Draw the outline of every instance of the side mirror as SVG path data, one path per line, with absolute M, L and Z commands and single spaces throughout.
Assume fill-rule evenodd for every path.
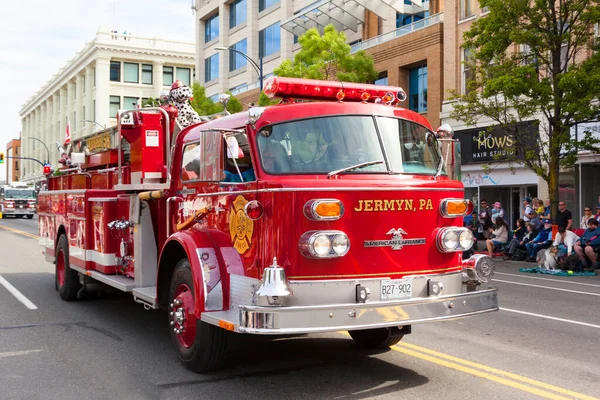
M 240 149 L 239 144 L 237 140 L 234 136 L 229 136 L 225 138 L 227 146 L 227 157 L 231 159 L 236 159 L 240 158 L 239 153 L 240 155 Z

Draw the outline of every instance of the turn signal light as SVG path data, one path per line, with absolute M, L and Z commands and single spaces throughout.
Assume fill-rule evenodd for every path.
M 264 211 L 262 205 L 259 201 L 255 200 L 251 200 L 253 201 L 248 202 L 245 207 L 244 209 L 245 213 L 249 219 L 253 220 L 257 220 L 262 216 Z
M 317 221 L 322 220 L 337 220 L 344 214 L 344 208 L 342 202 L 336 199 L 314 199 L 307 202 L 304 207 L 304 214 L 308 219 Z
M 473 210 L 473 205 L 471 201 L 467 199 L 443 199 L 440 204 L 440 212 L 443 217 L 453 218 L 460 216 L 469 215 Z

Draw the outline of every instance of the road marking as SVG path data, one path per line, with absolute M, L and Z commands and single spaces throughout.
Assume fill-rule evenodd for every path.
M 401 342 L 389 349 L 442 366 L 492 381 L 542 397 L 550 399 L 563 399 L 575 398 L 585 400 L 599 400 L 597 398 L 576 392 L 519 375 L 492 367 L 456 357 L 433 350 L 404 342 Z M 338 332 L 346 336 L 350 335 L 346 332 Z M 565 395 L 571 397 L 564 397 L 559 394 Z
M 470 373 L 475 372 L 481 373 L 475 375 L 501 383 L 533 393 L 548 398 L 564 398 L 548 392 L 540 391 L 540 389 L 527 386 L 502 378 L 497 377 L 469 368 L 464 367 L 457 364 L 462 364 L 469 367 L 475 368 L 534 386 L 579 399 L 591 400 L 596 398 L 563 388 L 549 384 L 509 372 L 485 365 L 466 360 L 433 350 L 404 342 L 400 343 L 392 347 L 393 350 L 400 351 L 406 354 L 410 353 L 417 354 L 419 358 L 425 359 L 419 352 L 434 356 L 427 360 L 438 364 L 444 359 L 450 361 L 448 367 Z M 403 347 L 408 349 L 399 349 Z
M 0 284 L 1 284 L 15 297 L 20 301 L 28 308 L 32 310 L 34 310 L 38 308 L 19 291 L 5 279 L 1 276 L 0 277 Z
M 0 358 L 18 356 L 25 355 L 38 352 L 40 352 L 43 350 L 25 350 L 27 351 L 22 351 L 8 352 L 0 353 Z
M 499 310 L 510 312 L 533 316 L 553 320 L 575 324 L 595 328 L 600 329 L 600 325 L 593 324 L 589 323 L 566 319 L 540 314 L 533 313 L 517 310 L 500 307 Z
M 23 231 L 12 228 L 2 225 L 0 225 L 0 228 L 3 229 L 10 231 L 14 233 L 21 234 L 21 235 L 35 239 L 38 239 L 39 237 L 39 236 Z
M 600 293 L 595 293 L 578 291 L 574 290 L 558 288 L 531 284 L 517 282 L 507 281 L 503 280 L 493 279 L 493 282 L 499 282 L 525 286 L 541 288 L 560 291 L 582 294 L 596 296 L 600 296 Z
M 495 272 L 495 275 L 502 275 L 519 277 L 531 279 L 542 280 L 564 283 L 579 285 L 583 285 L 587 286 L 596 287 L 600 288 L 600 285 L 578 282 L 574 282 L 567 280 L 559 279 L 541 278 L 543 277 L 530 276 L 518 274 L 512 274 L 497 272 Z

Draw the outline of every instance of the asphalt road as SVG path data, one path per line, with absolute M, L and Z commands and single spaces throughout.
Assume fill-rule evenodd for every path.
M 553 277 L 518 273 L 519 263 L 499 263 L 493 285 L 499 287 L 501 311 L 460 320 L 413 326 L 413 333 L 389 351 L 375 353 L 357 349 L 344 332 L 275 339 L 237 335 L 227 369 L 215 373 L 199 375 L 188 371 L 178 361 L 170 342 L 165 311 L 145 311 L 127 295 L 115 292 L 70 303 L 61 301 L 54 289 L 54 266 L 45 262 L 35 238 L 37 231 L 36 220 L 1 220 L 0 225 L 0 399 L 174 399 L 197 398 L 220 399 L 293 399 L 297 398 L 328 399 L 410 398 L 423 399 L 496 399 L 567 398 L 588 399 L 600 396 L 599 334 L 600 328 L 600 277 Z

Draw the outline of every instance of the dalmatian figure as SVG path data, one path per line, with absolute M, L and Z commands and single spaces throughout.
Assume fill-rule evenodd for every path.
M 188 126 L 204 121 L 192 107 L 189 103 L 193 96 L 193 92 L 191 88 L 183 84 L 181 81 L 178 80 L 173 83 L 169 94 L 172 101 L 178 112 L 177 120 L 182 129 Z

